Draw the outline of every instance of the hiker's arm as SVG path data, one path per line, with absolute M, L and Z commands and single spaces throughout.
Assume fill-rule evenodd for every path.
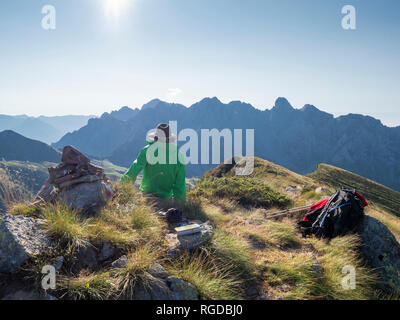
M 178 202 L 185 203 L 186 201 L 186 183 L 185 179 L 186 175 L 186 168 L 184 164 L 179 164 L 179 168 L 176 179 L 173 189 L 173 193 L 174 199 Z
M 145 167 L 146 163 L 146 151 L 144 148 L 140 153 L 138 157 L 132 164 L 128 171 L 121 177 L 120 181 L 123 182 L 132 181 L 130 182 L 135 183 L 137 176 L 141 170 Z

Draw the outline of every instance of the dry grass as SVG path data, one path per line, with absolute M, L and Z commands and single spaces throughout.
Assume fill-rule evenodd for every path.
M 112 296 L 113 292 L 113 288 L 111 283 L 109 280 L 109 273 L 99 273 L 95 274 L 84 275 L 75 277 L 67 277 L 65 276 L 61 277 L 57 283 L 59 291 L 64 292 L 62 296 L 63 297 L 74 300 L 103 300 L 108 299 Z
M 227 300 L 240 299 L 244 296 L 241 287 L 243 281 L 232 272 L 233 266 L 228 263 L 223 263 L 217 260 L 204 251 L 203 252 L 191 255 L 185 254 L 168 266 L 167 270 L 172 275 L 180 277 L 192 284 L 196 287 L 200 295 L 200 298 L 204 300 Z
M 115 285 L 118 298 L 129 299 L 135 299 L 136 290 L 139 285 L 151 290 L 150 283 L 156 280 L 154 276 L 149 271 L 150 267 L 160 258 L 161 254 L 160 248 L 157 248 L 146 245 L 136 249 L 128 254 L 128 262 L 126 266 L 118 269 L 115 272 Z

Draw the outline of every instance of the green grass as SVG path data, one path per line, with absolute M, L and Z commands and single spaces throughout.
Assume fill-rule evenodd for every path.
M 246 277 L 248 278 L 252 276 L 255 270 L 255 266 L 253 261 L 249 252 L 249 245 L 245 241 L 238 237 L 232 234 L 219 229 L 217 229 L 211 242 L 211 250 L 213 251 L 213 255 L 222 262 L 227 263 L 232 266 L 232 271 L 238 274 L 239 277 Z
M 215 199 L 227 198 L 235 201 L 239 204 L 243 206 L 263 207 L 267 208 L 272 207 L 278 207 L 283 208 L 288 206 L 292 203 L 285 195 L 270 188 L 259 179 L 240 176 L 235 176 L 231 177 L 222 177 L 218 178 L 214 177 L 205 177 L 198 183 L 196 187 L 191 193 L 192 196 L 200 196 L 210 199 L 217 198 Z
M 57 290 L 63 292 L 64 296 L 69 299 L 76 300 L 104 300 L 110 298 L 113 292 L 113 288 L 111 283 L 109 280 L 109 273 L 99 273 L 97 274 L 92 274 L 84 276 L 72 277 L 67 277 L 63 276 L 57 283 L 58 287 Z
M 174 261 L 167 269 L 170 274 L 182 278 L 196 287 L 200 295 L 200 299 L 205 300 L 231 300 L 240 299 L 243 297 L 243 293 L 241 289 L 242 281 L 232 273 L 232 265 L 219 262 L 219 263 L 213 258 L 204 252 L 191 255 L 186 254 Z
M 136 288 L 140 285 L 151 290 L 149 283 L 150 282 L 155 280 L 154 276 L 148 271 L 160 256 L 160 248 L 157 248 L 146 245 L 133 251 L 128 254 L 128 261 L 126 266 L 118 269 L 115 273 L 115 285 L 117 289 L 117 296 L 126 299 L 135 299 Z
M 43 209 L 43 216 L 46 222 L 45 226 L 48 232 L 48 234 L 62 245 L 72 249 L 88 245 L 87 237 L 88 235 L 88 223 L 79 217 L 79 213 L 68 208 L 66 205 L 57 204 L 55 205 L 49 205 Z
M 62 205 L 49 205 L 39 210 L 22 204 L 16 204 L 8 210 L 11 214 L 44 218 L 49 233 L 56 241 L 57 248 L 47 256 L 31 261 L 31 270 L 24 273 L 39 285 L 41 265 L 51 263 L 58 256 L 62 255 L 66 258 L 63 267 L 57 274 L 59 288 L 55 293 L 58 298 L 75 299 L 134 299 L 139 287 L 151 290 L 152 282 L 156 280 L 150 271 L 154 263 L 161 263 L 170 275 L 180 277 L 196 287 L 202 299 L 241 299 L 253 297 L 243 289 L 255 285 L 261 294 L 268 293 L 269 299 L 383 299 L 390 297 L 377 287 L 374 270 L 365 265 L 359 256 L 360 239 L 356 236 L 337 237 L 328 243 L 314 238 L 301 238 L 294 226 L 295 218 L 276 220 L 264 220 L 265 209 L 285 208 L 294 204 L 312 202 L 320 197 L 310 185 L 336 187 L 330 182 L 337 174 L 339 183 L 355 184 L 358 177 L 331 167 L 323 175 L 304 177 L 262 159 L 256 159 L 253 175 L 246 177 L 234 176 L 232 170 L 226 170 L 221 166 L 206 174 L 188 194 L 187 204 L 178 204 L 168 201 L 149 199 L 141 195 L 133 185 L 120 183 L 114 184 L 115 198 L 94 216 L 86 218 Z M 165 234 L 170 232 L 165 221 L 157 217 L 156 211 L 179 207 L 186 218 L 193 220 L 211 221 L 215 233 L 207 244 L 193 252 L 187 252 L 176 258 L 169 258 L 166 253 Z M 91 244 L 95 246 L 109 241 L 117 249 L 115 259 L 122 255 L 127 255 L 129 264 L 118 269 L 109 269 L 109 260 L 98 268 L 74 270 L 69 249 Z M 368 192 L 385 192 L 367 208 L 367 213 L 379 219 L 389 227 L 396 236 L 400 237 L 400 220 L 382 207 L 384 200 L 394 210 L 397 200 L 389 198 L 398 194 L 377 187 L 385 188 L 372 182 L 366 191 L 356 187 L 369 198 Z M 343 277 L 342 268 L 347 265 L 355 266 L 357 274 L 357 285 L 355 290 L 344 290 L 341 285 Z M 284 196 L 287 185 L 299 185 L 304 188 L 299 194 Z M 322 268 L 318 273 L 315 268 L 315 258 Z
M 372 299 L 376 296 L 377 288 L 376 277 L 370 269 L 365 266 L 358 253 L 359 239 L 355 236 L 347 236 L 333 239 L 329 244 L 323 241 L 315 239 L 311 240 L 318 253 L 315 255 L 308 252 L 286 255 L 276 251 L 270 252 L 268 256 L 270 260 L 265 266 L 264 271 L 264 276 L 272 291 L 278 297 L 300 300 L 307 299 L 316 299 L 357 300 Z M 353 266 L 356 271 L 356 289 L 347 290 L 342 287 L 342 282 L 344 275 L 341 270 L 346 266 Z M 320 265 L 322 271 L 316 271 L 314 263 L 316 259 Z
M 313 179 L 333 187 L 337 189 L 343 186 L 344 187 L 354 188 L 361 193 L 368 200 L 373 202 L 381 208 L 399 217 L 400 217 L 400 193 L 373 181 L 348 171 L 326 164 L 320 164 L 315 172 L 307 176 Z
M 12 215 L 18 216 L 35 217 L 40 217 L 42 212 L 41 213 L 41 209 L 35 206 L 31 206 L 21 203 L 16 203 L 9 208 L 8 213 Z

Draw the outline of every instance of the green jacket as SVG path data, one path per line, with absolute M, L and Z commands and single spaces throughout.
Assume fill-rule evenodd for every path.
M 186 202 L 186 183 L 185 179 L 186 173 L 186 169 L 183 155 L 178 150 L 177 144 L 172 144 L 160 142 L 148 143 L 148 145 L 141 150 L 138 157 L 121 179 L 122 182 L 130 181 L 134 183 L 139 172 L 143 170 L 143 176 L 140 188 L 140 191 L 152 194 L 164 199 L 169 199 L 173 196 L 176 201 L 181 202 Z

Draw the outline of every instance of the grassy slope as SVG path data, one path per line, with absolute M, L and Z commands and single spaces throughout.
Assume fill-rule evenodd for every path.
M 380 184 L 351 172 L 326 164 L 320 164 L 315 172 L 307 176 L 313 179 L 322 182 L 335 188 L 348 187 L 356 188 L 360 192 L 367 198 L 378 206 L 383 210 L 391 213 L 399 217 L 400 217 L 400 193 Z
M 203 197 L 203 203 L 208 216 L 219 228 L 240 238 L 249 244 L 249 250 L 256 265 L 264 271 L 258 276 L 259 286 L 269 293 L 269 298 L 319 299 L 317 298 L 348 299 L 381 298 L 379 290 L 374 292 L 374 286 L 373 271 L 364 266 L 358 255 L 359 240 L 357 236 L 347 236 L 336 239 L 328 245 L 321 241 L 314 239 L 304 239 L 299 236 L 293 226 L 299 217 L 290 217 L 280 221 L 264 221 L 263 210 L 274 211 L 275 208 L 246 209 L 235 205 L 230 200 L 229 194 L 210 192 L 200 192 L 204 186 L 210 186 L 210 182 L 217 177 L 226 184 L 233 185 L 228 179 L 235 179 L 234 170 L 222 165 L 204 175 L 193 195 Z M 332 193 L 338 185 L 316 175 L 302 176 L 268 161 L 256 158 L 254 172 L 247 178 L 251 184 L 258 185 L 260 181 L 275 191 L 285 195 L 292 200 L 292 206 L 299 206 L 312 203 Z M 383 198 L 388 195 L 388 190 L 382 190 L 384 187 L 371 181 L 364 188 L 364 178 L 357 179 L 357 175 L 350 174 L 340 177 L 340 185 L 353 186 L 365 194 L 370 204 L 366 209 L 366 213 L 375 217 L 388 226 L 398 239 L 400 238 L 400 220 L 391 214 L 395 209 L 391 207 L 393 202 L 389 203 L 390 212 L 384 210 L 376 200 L 369 197 L 370 194 L 384 193 Z M 340 269 L 347 263 L 358 266 L 359 281 L 365 286 L 352 293 L 342 291 L 337 284 L 341 278 Z M 324 271 L 316 278 L 312 270 L 316 259 Z M 286 192 L 287 186 L 298 186 L 304 189 L 296 194 Z M 325 170 L 326 175 L 334 177 L 339 169 L 330 167 Z M 323 187 L 328 190 L 324 193 L 315 193 L 316 187 Z M 390 190 L 391 195 L 396 194 L 395 190 Z
M 265 210 L 273 211 L 279 208 L 313 203 L 325 195 L 315 193 L 313 188 L 320 186 L 335 190 L 332 186 L 313 177 L 299 175 L 262 159 L 256 159 L 254 171 L 250 177 L 236 178 L 231 170 L 226 170 L 221 166 L 206 174 L 194 189 L 190 191 L 188 204 L 181 206 L 185 216 L 191 219 L 210 220 L 214 227 L 214 237 L 203 249 L 176 259 L 169 259 L 166 253 L 164 236 L 168 231 L 166 223 L 154 215 L 161 209 L 170 207 L 172 203 L 166 202 L 151 204 L 132 187 L 121 185 L 116 185 L 118 196 L 96 216 L 85 222 L 77 214 L 60 207 L 49 207 L 38 213 L 19 205 L 9 212 L 16 214 L 39 215 L 45 218 L 48 230 L 60 244 L 59 251 L 63 252 L 67 262 L 60 272 L 59 291 L 53 294 L 75 299 L 112 299 L 121 297 L 130 298 L 134 296 L 133 288 L 139 283 L 150 279 L 149 270 L 154 262 L 160 263 L 173 275 L 178 275 L 197 287 L 202 299 L 253 299 L 259 296 L 269 299 L 378 299 L 387 296 L 376 287 L 374 274 L 358 256 L 359 237 L 352 235 L 337 238 L 329 243 L 313 238 L 302 239 L 293 227 L 298 217 L 272 221 L 263 219 Z M 73 260 L 74 248 L 87 242 L 110 241 L 119 248 L 119 255 L 126 254 L 130 263 L 125 267 L 110 273 L 109 262 L 105 262 L 101 269 L 82 272 L 72 272 L 68 263 Z M 372 203 L 366 212 L 377 217 L 393 231 L 400 231 L 399 219 Z M 357 286 L 355 290 L 343 290 L 341 286 L 342 268 L 346 265 L 354 265 L 357 270 Z M 53 256 L 43 258 L 40 262 L 34 261 L 30 266 L 37 266 L 29 274 L 40 273 L 40 264 L 46 264 L 61 253 L 55 252 Z M 286 193 L 287 185 L 302 186 L 304 191 L 297 194 Z M 250 183 L 255 190 L 250 194 L 245 191 Z M 260 201 L 256 195 L 265 192 Z M 250 201 L 243 201 L 247 197 Z
M 391 230 L 398 240 L 400 240 L 400 193 L 387 187 L 368 179 L 348 171 L 326 164 L 320 164 L 315 172 L 307 176 L 308 177 L 334 188 L 346 187 L 355 188 L 364 195 L 369 203 L 369 205 L 366 209 L 366 213 L 376 218 L 386 225 Z

